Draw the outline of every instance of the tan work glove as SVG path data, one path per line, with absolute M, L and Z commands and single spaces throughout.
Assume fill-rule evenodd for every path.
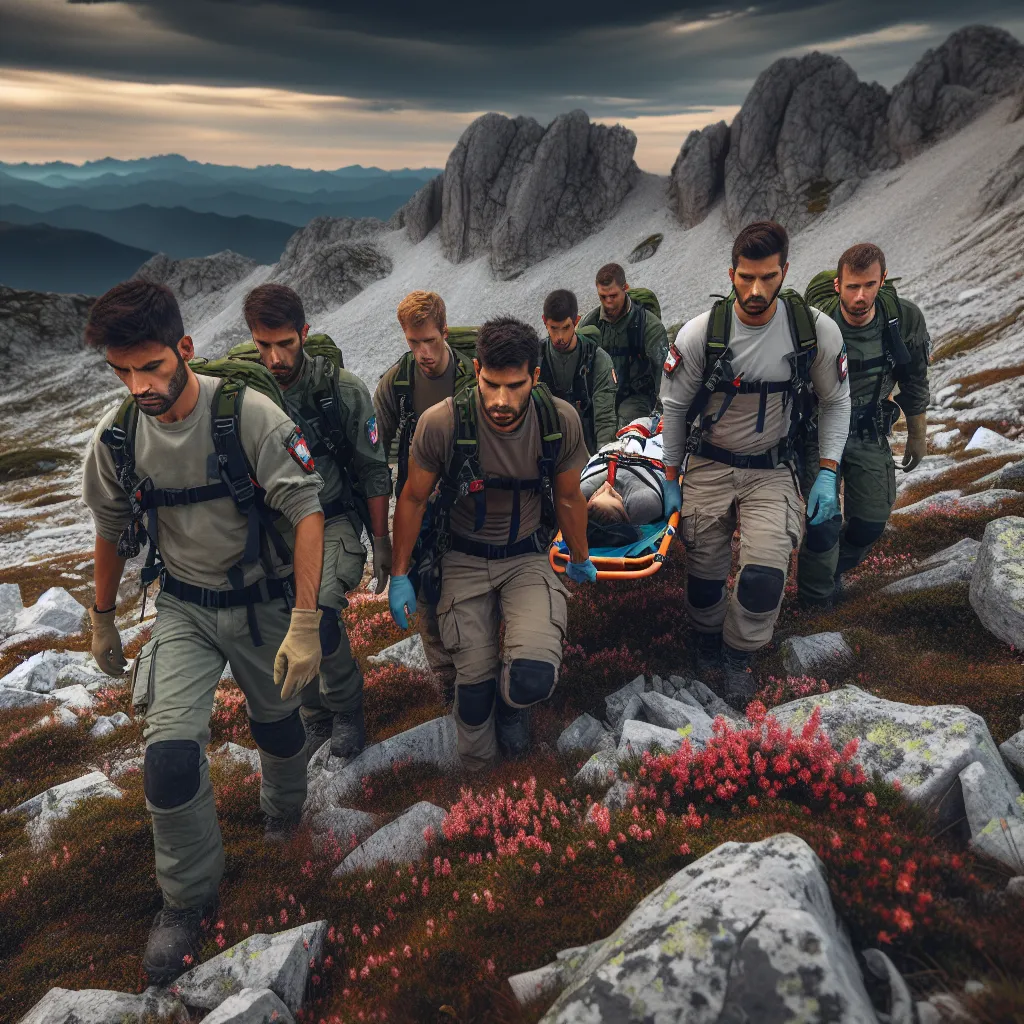
M 376 582 L 375 593 L 382 596 L 392 571 L 392 544 L 390 536 L 372 537 L 373 563 L 373 574 Z
M 926 420 L 926 414 L 923 413 L 907 417 L 908 436 L 902 461 L 901 467 L 904 472 L 909 472 L 918 466 L 927 453 Z
M 310 682 L 318 677 L 321 658 L 321 647 L 319 629 L 322 611 L 296 608 L 291 611 L 290 627 L 276 655 L 274 666 L 274 684 L 281 687 L 281 700 L 288 700 Z
M 122 676 L 127 666 L 127 661 L 124 654 L 120 635 L 115 623 L 115 608 L 102 612 L 97 611 L 95 605 L 89 609 L 92 632 L 91 652 L 99 668 L 106 674 L 113 677 Z

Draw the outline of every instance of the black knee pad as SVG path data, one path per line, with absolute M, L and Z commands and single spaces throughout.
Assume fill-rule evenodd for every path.
M 859 548 L 868 547 L 881 537 L 887 522 L 878 522 L 868 521 L 852 516 L 847 523 L 846 534 L 846 540 L 851 546 Z
M 484 724 L 490 715 L 494 702 L 497 685 L 496 680 L 492 679 L 469 685 L 461 685 L 456 687 L 456 698 L 460 718 L 467 726 L 478 726 Z
M 284 719 L 273 722 L 257 722 L 250 718 L 249 723 L 251 735 L 259 748 L 270 755 L 282 758 L 292 757 L 301 751 L 305 743 L 305 731 L 302 724 L 299 710 L 297 709 Z M 313 682 L 308 685 L 317 685 Z
M 322 613 L 319 629 L 320 642 L 322 655 L 326 657 L 331 655 L 337 651 L 341 642 L 341 629 L 339 612 L 335 609 L 320 605 L 319 607 Z
M 691 606 L 695 608 L 706 608 L 714 606 L 721 600 L 726 580 L 710 580 L 688 575 L 686 584 L 687 592 L 687 598 Z
M 527 706 L 545 699 L 550 695 L 554 687 L 556 678 L 556 667 L 548 663 L 529 659 L 514 659 L 509 668 L 509 699 L 512 704 Z
M 806 545 L 808 550 L 815 553 L 823 553 L 829 551 L 838 543 L 842 525 L 842 515 L 837 515 L 819 524 L 813 526 L 809 521 L 806 528 Z
M 784 590 L 785 575 L 781 569 L 753 564 L 748 564 L 741 571 L 736 593 L 739 604 L 748 611 L 755 613 L 764 613 L 774 610 L 780 602 Z
M 161 809 L 170 809 L 185 804 L 198 793 L 200 782 L 201 747 L 194 740 L 168 740 L 154 742 L 146 748 L 144 762 L 144 791 L 147 799 L 155 806 Z

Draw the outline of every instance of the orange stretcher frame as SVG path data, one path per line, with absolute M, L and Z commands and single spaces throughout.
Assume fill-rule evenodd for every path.
M 667 557 L 668 552 L 679 525 L 679 511 L 670 516 L 667 528 L 656 551 L 634 558 L 606 557 L 591 555 L 591 559 L 597 570 L 597 580 L 633 580 L 651 576 L 659 571 Z M 570 557 L 567 553 L 561 552 L 557 546 L 563 539 L 560 531 L 549 548 L 549 563 L 556 573 L 564 574 Z

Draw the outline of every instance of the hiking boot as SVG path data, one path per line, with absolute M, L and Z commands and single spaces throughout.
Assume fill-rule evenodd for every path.
M 313 756 L 332 736 L 333 722 L 332 718 L 320 718 L 303 722 L 306 739 L 306 748 L 307 763 Z
M 301 820 L 301 812 L 297 811 L 287 816 L 275 816 L 267 814 L 263 814 L 264 828 L 264 842 L 273 845 L 283 845 L 294 839 L 298 832 Z
M 714 676 L 720 674 L 722 662 L 722 633 L 705 633 L 697 632 L 694 654 L 694 666 L 698 677 L 703 683 L 706 676 Z
M 828 612 L 833 610 L 835 603 L 835 598 L 834 593 L 824 597 L 814 597 L 807 595 L 798 594 L 798 605 L 801 611 L 812 613 Z
M 530 744 L 529 709 L 513 708 L 506 704 L 499 694 L 495 709 L 495 728 L 497 741 L 500 752 L 505 759 L 513 759 L 521 756 L 528 751 Z
M 352 758 L 363 750 L 366 742 L 365 723 L 362 702 L 355 711 L 344 713 L 335 714 L 331 736 L 331 755 L 340 758 Z
M 209 928 L 217 908 L 217 900 L 201 907 L 183 908 L 165 907 L 158 912 L 151 927 L 143 960 L 143 967 L 152 985 L 165 986 L 199 963 L 202 936 Z
M 723 644 L 721 664 L 724 676 L 723 699 L 732 707 L 744 714 L 758 687 L 750 666 L 751 653 L 737 650 Z

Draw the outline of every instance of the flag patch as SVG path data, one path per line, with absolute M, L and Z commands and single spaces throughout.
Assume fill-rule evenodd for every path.
M 295 427 L 286 441 L 285 446 L 292 457 L 305 472 L 312 473 L 315 468 L 314 460 L 306 441 L 300 429 Z
M 669 346 L 663 368 L 665 376 L 671 377 L 677 368 L 681 360 L 681 356 L 674 343 Z
M 371 416 L 366 422 L 366 433 L 371 446 L 376 447 L 378 443 L 379 437 L 376 416 Z
M 840 383 L 846 380 L 848 373 L 848 360 L 845 342 L 842 347 L 841 351 L 836 360 L 838 377 Z

